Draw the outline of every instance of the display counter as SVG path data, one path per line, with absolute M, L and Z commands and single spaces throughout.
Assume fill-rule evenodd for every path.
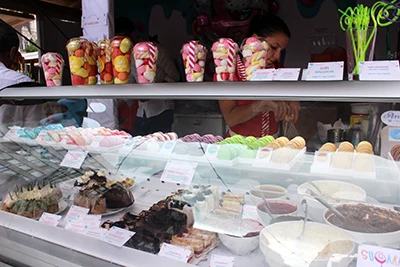
M 400 200 L 399 167 L 392 154 L 374 155 L 372 146 L 367 141 L 354 147 L 349 143 L 339 144 L 330 150 L 307 151 L 305 140 L 299 136 L 290 139 L 237 137 L 226 139 L 211 135 L 197 136 L 179 136 L 174 133 L 157 133 L 144 137 L 133 137 L 123 132 L 104 128 L 88 129 L 66 128 L 59 125 L 48 125 L 35 129 L 12 127 L 0 140 L 1 192 L 5 192 L 0 213 L 0 259 L 15 265 L 42 266 L 188 266 L 212 266 L 210 262 L 214 256 L 226 256 L 234 260 L 234 266 L 357 266 L 357 246 L 365 244 L 398 249 L 400 238 L 400 213 L 396 211 Z M 39 98 L 47 99 L 70 98 L 199 99 L 209 100 L 228 99 L 255 99 L 392 103 L 400 100 L 397 82 L 249 82 L 245 83 L 160 84 L 105 86 L 17 88 L 1 90 L 0 95 L 2 99 Z M 107 238 L 117 228 L 127 230 L 120 233 L 132 235 L 122 247 Z M 56 213 L 62 216 L 55 227 L 44 223 L 43 212 Z M 187 261 L 172 260 L 174 253 L 188 253 Z M 76 207 L 87 207 L 86 213 L 78 215 Z M 334 209 L 328 209 L 321 204 L 320 199 Z M 17 177 L 19 181 L 13 183 L 11 177 Z M 173 251 L 169 251 L 166 244 L 172 245 Z M 82 162 L 76 165 L 81 156 Z

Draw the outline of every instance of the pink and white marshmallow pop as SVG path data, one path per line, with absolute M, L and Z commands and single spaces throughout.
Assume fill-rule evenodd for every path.
M 268 44 L 264 41 L 255 37 L 251 37 L 244 40 L 241 48 L 241 52 L 243 57 L 243 61 L 245 69 L 246 75 L 247 80 L 251 80 L 252 77 L 255 71 L 259 69 L 264 69 L 266 65 L 266 60 L 268 49 Z
M 202 82 L 204 78 L 204 72 L 206 56 L 207 51 L 205 47 L 197 41 L 191 41 L 183 45 L 181 52 L 184 63 L 185 68 L 186 80 L 189 82 Z
M 151 42 L 140 42 L 134 46 L 133 52 L 137 73 L 139 83 L 152 83 L 155 81 L 156 71 L 156 65 L 158 57 L 158 48 Z
M 237 58 L 238 46 L 232 39 L 226 38 L 221 38 L 213 44 L 212 49 L 216 71 L 217 81 L 233 81 L 236 68 L 236 62 Z
M 57 53 L 48 52 L 50 53 L 43 54 L 41 58 L 41 62 L 45 77 L 47 87 L 48 86 L 61 86 L 62 80 L 63 69 L 64 65 L 64 61 L 61 55 Z

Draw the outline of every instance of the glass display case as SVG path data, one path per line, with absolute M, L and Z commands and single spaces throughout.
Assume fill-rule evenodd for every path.
M 34 128 L 8 127 L 0 139 L 0 168 L 2 203 L 0 214 L 0 259 L 11 264 L 34 266 L 188 266 L 192 265 L 209 266 L 212 255 L 234 257 L 234 266 L 316 266 L 356 266 L 357 247 L 363 243 L 382 247 L 399 248 L 400 241 L 399 172 L 394 147 L 397 138 L 381 135 L 380 113 L 394 108 L 400 97 L 397 82 L 254 82 L 228 83 L 186 83 L 164 84 L 43 87 L 3 89 L 0 93 L 0 99 L 62 99 L 100 98 L 109 99 L 240 100 L 278 100 L 301 101 L 302 105 L 318 102 L 372 103 L 379 108 L 367 115 L 369 122 L 368 133 L 354 145 L 337 139 L 336 144 L 318 140 L 316 145 L 298 135 L 285 138 L 268 136 L 261 138 L 235 136 L 228 139 L 212 135 L 179 136 L 174 133 L 155 133 L 148 136 L 136 136 L 114 129 L 69 126 L 51 123 Z M 165 244 L 180 248 L 189 256 L 183 261 L 177 256 L 158 256 L 160 249 L 167 255 Z M 117 228 L 123 228 L 133 234 L 122 247 L 123 238 L 109 233 Z M 48 213 L 61 215 L 61 218 L 45 217 Z M 315 139 L 320 139 L 315 126 Z

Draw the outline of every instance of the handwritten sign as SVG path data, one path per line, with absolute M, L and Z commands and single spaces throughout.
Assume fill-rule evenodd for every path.
M 360 75 L 360 80 L 369 81 L 375 80 L 382 81 L 389 81 L 400 80 L 400 72 L 399 61 L 368 61 L 359 63 Z
M 273 80 L 276 81 L 297 81 L 299 77 L 300 71 L 302 69 L 298 68 L 280 68 L 282 69 L 277 69 L 274 73 Z
M 102 239 L 104 241 L 110 244 L 118 247 L 122 247 L 134 234 L 135 236 L 135 232 L 130 231 L 120 228 L 114 226 L 109 230 L 108 230 Z
M 322 62 L 320 63 L 309 63 L 308 66 L 306 78 L 306 81 L 326 81 L 343 80 L 344 64 L 344 62 Z
M 400 266 L 400 250 L 391 249 L 380 247 L 369 245 L 360 245 L 358 248 L 357 267 L 380 267 L 384 266 L 388 267 L 393 266 Z
M 163 243 L 159 253 L 158 255 L 162 257 L 163 257 L 186 263 L 189 259 L 192 253 L 191 250 L 185 248 Z
M 253 81 L 272 81 L 274 76 L 274 69 L 258 69 L 260 70 L 255 70 L 250 80 Z
M 172 183 L 178 183 L 186 185 L 190 184 L 194 176 L 197 167 L 197 163 L 180 161 L 168 160 L 167 164 L 161 177 L 161 181 Z
M 66 153 L 66 154 L 64 158 L 60 164 L 60 166 L 78 169 L 80 169 L 80 168 L 84 161 L 88 153 L 88 151 L 70 150 Z
M 234 263 L 234 257 L 225 256 L 215 255 L 217 254 L 212 254 L 209 267 L 233 267 Z
M 50 214 L 50 213 L 43 212 L 42 216 L 40 217 L 39 222 L 52 226 L 57 226 L 60 221 L 62 217 L 61 215 Z

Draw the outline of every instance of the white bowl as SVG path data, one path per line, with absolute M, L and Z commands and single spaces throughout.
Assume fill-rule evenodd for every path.
M 233 254 L 238 255 L 246 255 L 250 253 L 256 249 L 259 245 L 259 234 L 263 227 L 260 223 L 254 220 L 248 219 L 244 219 L 240 221 L 238 220 L 229 220 L 224 222 L 227 228 L 236 227 L 235 229 L 238 229 L 238 236 L 229 235 L 221 233 L 218 234 L 220 240 Z M 239 226 L 241 222 L 242 227 Z M 251 235 L 247 234 L 251 233 Z
M 265 199 L 270 199 L 285 198 L 288 192 L 285 188 L 280 186 L 274 185 L 264 184 L 266 185 L 259 185 L 255 186 L 251 191 L 250 189 L 250 195 L 253 202 L 256 205 L 261 202 L 263 202 L 263 199 L 260 194 L 263 194 Z
M 400 231 L 391 232 L 385 233 L 366 233 L 347 230 L 335 225 L 328 221 L 327 217 L 331 216 L 333 214 L 327 209 L 326 209 L 323 217 L 326 224 L 336 227 L 345 231 L 351 235 L 354 241 L 360 244 L 365 243 L 375 243 L 379 246 L 389 247 L 394 248 L 399 248 L 400 246 L 399 242 L 400 238 Z M 366 205 L 371 206 L 388 210 L 393 212 L 397 211 L 382 206 L 369 204 L 363 204 Z M 350 203 L 349 205 L 357 205 L 357 203 Z M 336 207 L 341 205 L 335 205 Z
M 353 260 L 350 256 L 355 250 L 355 244 L 349 234 L 339 228 L 319 223 L 307 222 L 304 235 L 298 238 L 302 230 L 303 222 L 299 221 L 293 221 L 291 222 L 283 222 L 270 225 L 262 230 L 260 234 L 260 249 L 264 255 L 269 266 L 278 267 L 310 266 L 315 267 L 327 267 L 329 261 L 336 264 L 331 266 L 347 266 Z M 331 253 L 325 253 L 325 255 L 316 259 L 321 251 L 326 250 L 329 243 L 332 248 Z M 340 243 L 331 243 L 336 241 Z
M 322 191 L 322 193 L 327 196 L 323 197 L 328 203 L 333 204 L 339 203 L 358 202 L 362 202 L 366 201 L 367 194 L 366 194 L 365 190 L 358 186 L 350 183 L 340 181 L 328 180 L 317 180 L 312 182 Z M 316 222 L 324 222 L 323 214 L 325 210 L 325 207 L 312 197 L 308 197 L 309 194 L 305 193 L 307 189 L 311 189 L 314 193 L 319 194 L 319 192 L 310 184 L 306 182 L 302 184 L 298 187 L 299 201 L 300 203 L 303 199 L 307 199 L 309 218 Z
M 292 215 L 296 215 L 298 211 L 298 205 L 294 202 L 289 200 L 279 199 L 269 199 L 267 201 L 272 210 L 271 213 L 276 216 L 275 217 L 281 216 Z M 266 226 L 270 224 L 271 218 L 269 214 L 265 211 L 266 208 L 264 202 L 260 202 L 257 206 L 257 212 L 260 219 L 264 226 Z M 295 210 L 293 212 L 283 213 L 275 212 L 274 209 L 274 204 L 277 204 L 276 203 L 285 205 L 289 205 L 293 207 L 294 208 L 295 206 Z

